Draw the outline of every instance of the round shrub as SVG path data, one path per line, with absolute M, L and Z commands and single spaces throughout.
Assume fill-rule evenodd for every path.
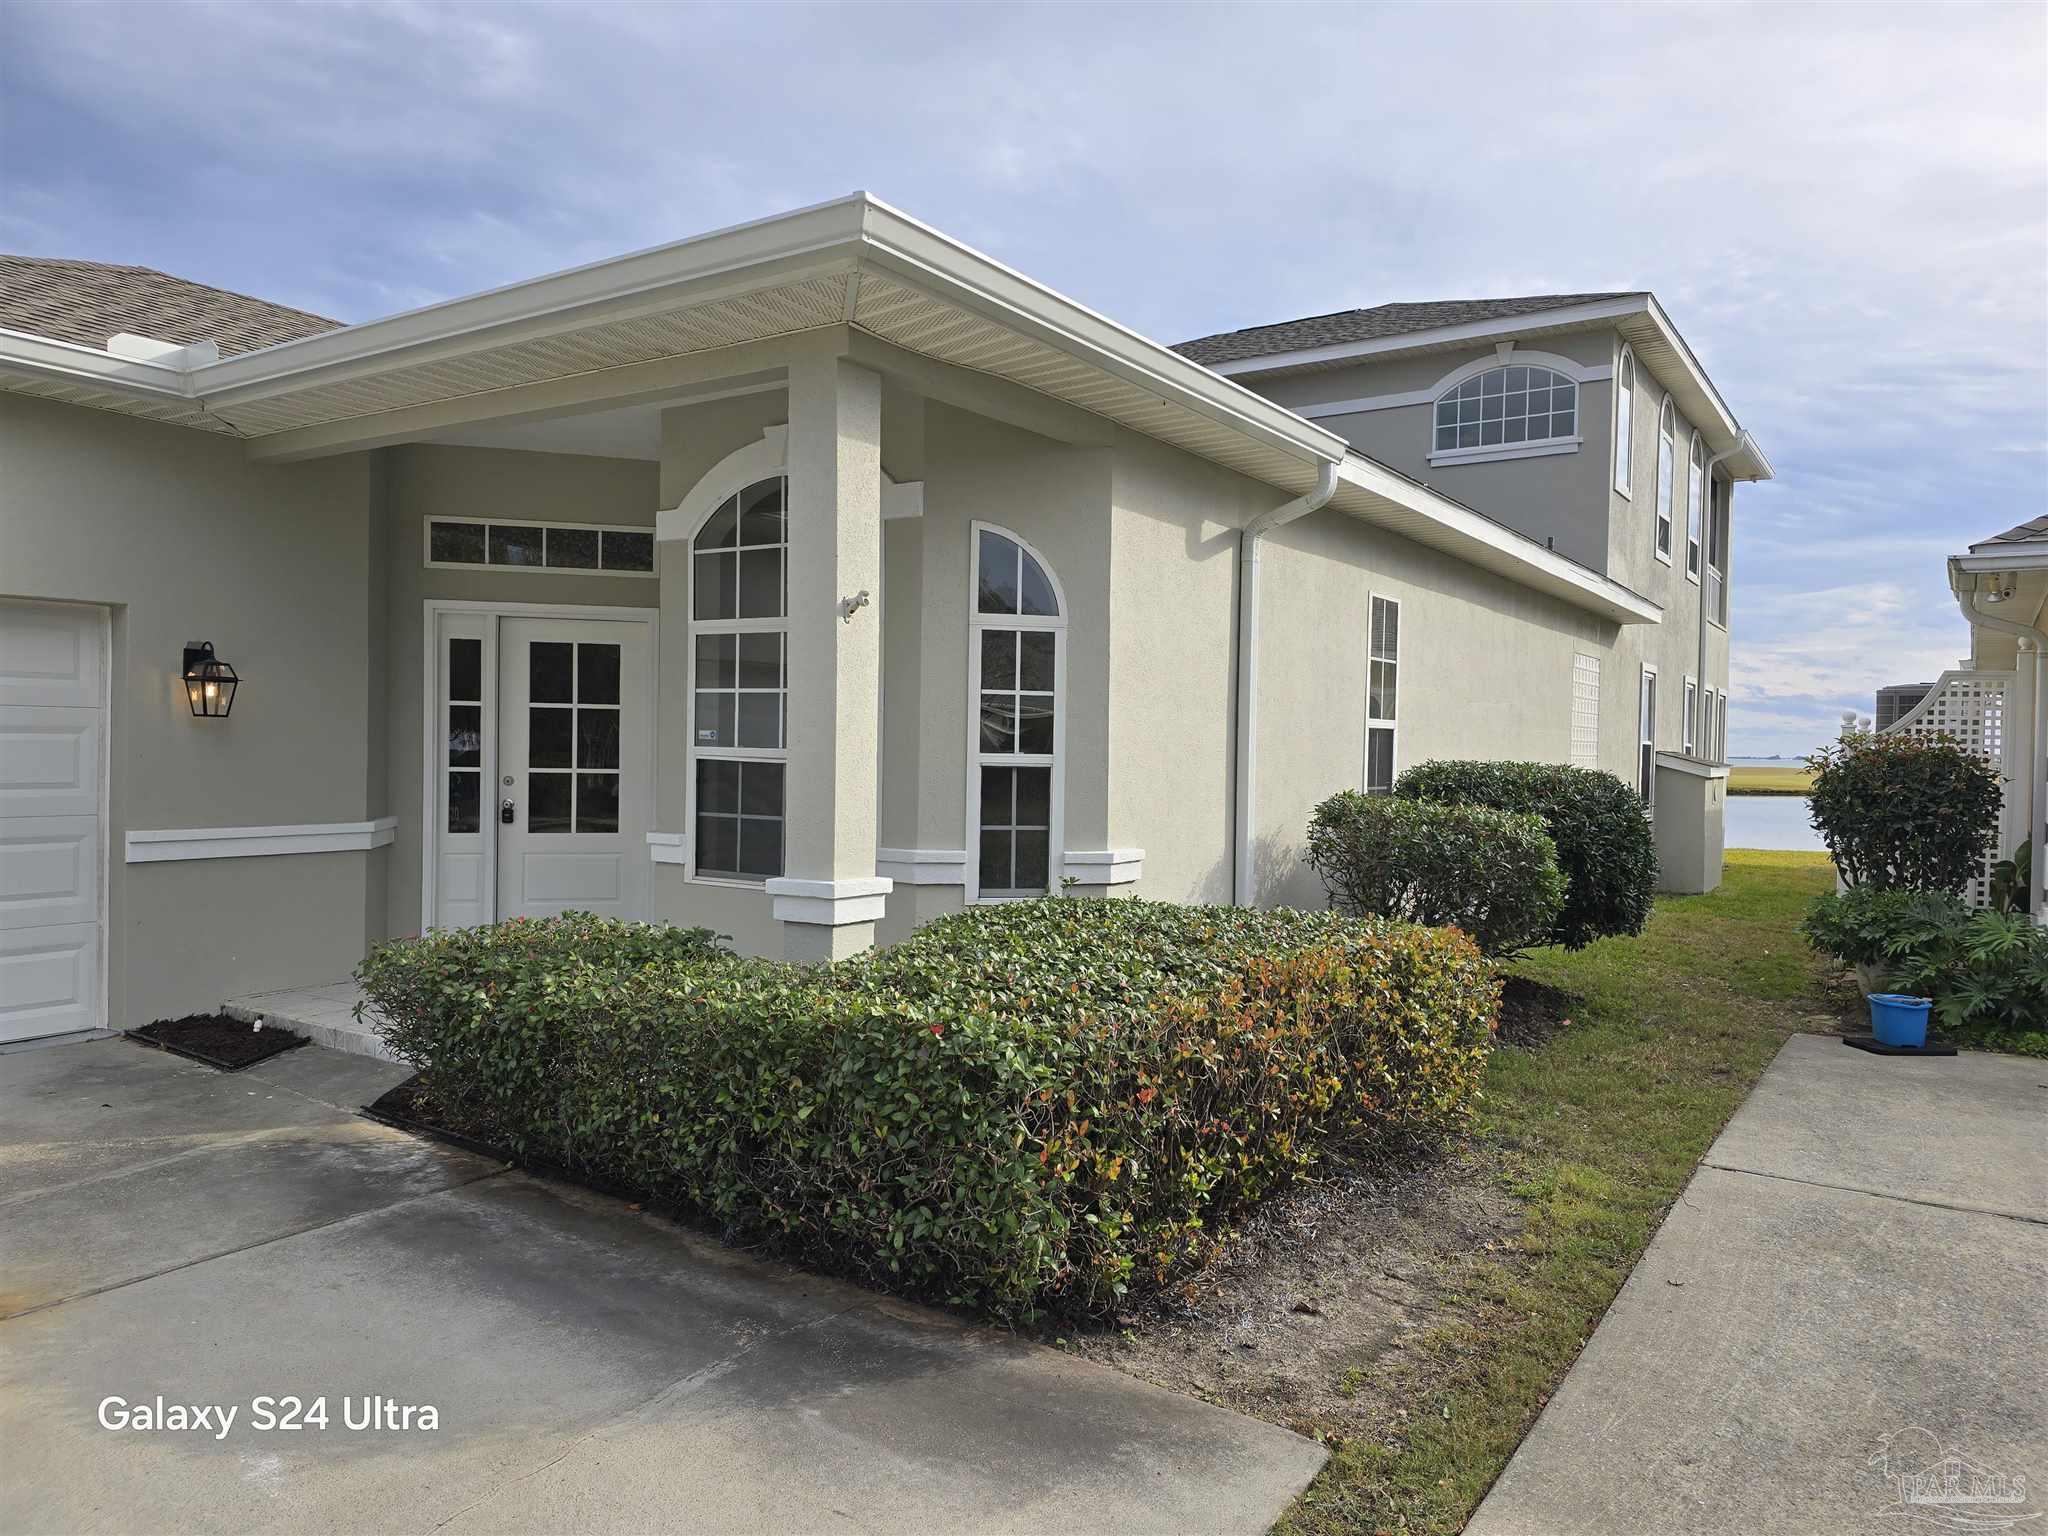
M 1981 872 L 1995 835 L 2002 803 L 2002 779 L 1992 766 L 1948 736 L 1851 733 L 1805 760 L 1813 775 L 1810 814 L 1844 880 L 1849 884 L 1958 893 Z
M 386 1035 L 473 1135 L 689 1214 L 729 1237 L 892 1290 L 962 1302 L 1004 1318 L 1046 1309 L 1101 1316 L 1131 1293 L 1169 1284 L 1209 1260 L 1243 1210 L 1332 1153 L 1352 1155 L 1448 1134 L 1468 1115 L 1491 1042 L 1499 989 L 1491 968 L 1462 934 L 1337 915 L 1054 898 L 977 908 L 928 926 L 895 948 L 829 966 L 802 967 L 700 951 L 636 967 L 615 963 L 598 929 L 582 953 L 535 945 L 529 969 L 508 987 L 502 940 L 444 945 L 440 936 L 381 947 L 360 971 L 368 995 L 392 1021 Z
M 1488 956 L 1508 955 L 1545 940 L 1562 906 L 1565 888 L 1552 841 L 1538 817 L 1478 807 L 1442 804 L 1346 790 L 1315 807 L 1308 832 L 1307 860 L 1322 878 L 1336 909 L 1353 915 L 1373 914 L 1463 929 Z
M 1556 846 L 1556 857 L 1566 885 L 1564 902 L 1547 940 L 1576 950 L 1602 937 L 1640 935 L 1651 913 L 1657 869 L 1653 834 L 1641 795 L 1612 774 L 1550 763 L 1441 760 L 1421 764 L 1400 775 L 1394 792 L 1401 797 L 1538 815 Z

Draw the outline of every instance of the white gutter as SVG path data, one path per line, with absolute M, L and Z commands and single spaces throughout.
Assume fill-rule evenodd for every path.
M 1252 906 L 1256 896 L 1251 858 L 1252 830 L 1256 806 L 1256 749 L 1260 555 L 1264 534 L 1325 506 L 1334 494 L 1338 483 L 1338 461 L 1321 460 L 1315 488 L 1255 518 L 1241 530 L 1237 592 L 1237 662 L 1235 726 L 1235 802 L 1233 824 L 1233 901 L 1240 906 Z
M 1976 573 L 1965 570 L 1960 560 L 1952 558 L 1949 563 L 1950 586 L 1967 621 L 1974 627 L 2015 636 L 2024 648 L 2031 646 L 2033 656 L 2032 675 L 2033 687 L 2023 753 L 2025 784 L 2020 800 L 2024 815 L 2023 838 L 2031 843 L 2030 910 L 2037 925 L 2048 918 L 2048 910 L 2043 907 L 2044 879 L 2048 879 L 2048 850 L 2040 846 L 2042 785 L 2044 778 L 2043 723 L 2048 720 L 2048 633 L 2038 627 L 1986 613 L 1980 605 L 1982 595 Z

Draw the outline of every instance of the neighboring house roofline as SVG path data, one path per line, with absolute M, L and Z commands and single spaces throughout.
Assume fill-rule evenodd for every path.
M 454 406 L 487 415 L 518 387 L 597 377 L 641 363 L 842 325 L 936 360 L 1005 378 L 1298 496 L 1328 463 L 1344 466 L 1337 503 L 1352 514 L 1453 552 L 1618 622 L 1658 622 L 1662 610 L 1623 587 L 1349 450 L 1346 440 L 1246 387 L 1133 332 L 864 193 L 370 322 L 325 332 L 207 363 L 184 357 L 150 362 L 18 333 L 0 332 L 0 387 L 243 435 L 266 458 L 343 451 Z M 716 339 L 689 346 L 678 340 L 699 328 Z
M 1746 433 L 1652 292 L 1638 292 L 1516 314 L 1406 330 L 1382 336 L 1275 351 L 1213 363 L 1213 369 L 1228 376 L 1249 378 L 1324 370 L 1345 365 L 1578 330 L 1613 327 L 1628 340 L 1639 361 L 1668 386 L 1689 420 L 1701 427 L 1714 451 L 1737 450 L 1726 462 L 1734 479 L 1769 480 L 1775 472 L 1759 446 Z

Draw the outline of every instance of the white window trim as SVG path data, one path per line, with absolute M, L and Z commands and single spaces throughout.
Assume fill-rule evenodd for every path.
M 1638 696 L 1638 722 L 1634 771 L 1650 816 L 1654 819 L 1656 801 L 1655 786 L 1656 729 L 1658 668 L 1645 662 L 1640 668 Z M 1643 749 L 1647 747 L 1651 755 L 1651 768 L 1646 780 L 1642 770 Z
M 1727 762 L 1727 716 L 1728 694 L 1723 690 L 1717 694 L 1716 715 L 1716 761 L 1722 763 Z
M 1687 555 L 1686 578 L 1697 586 L 1703 583 L 1706 531 L 1706 505 L 1704 497 L 1704 472 L 1707 459 L 1703 437 L 1695 428 L 1691 434 L 1687 463 L 1686 536 Z
M 1732 514 L 1732 484 L 1729 490 L 1729 504 L 1717 513 L 1714 477 L 1709 473 L 1704 491 L 1705 509 L 1703 571 L 1712 570 L 1719 582 L 1721 613 L 1716 613 L 1713 605 L 1705 603 L 1707 622 L 1725 634 L 1728 629 L 1726 614 L 1729 601 L 1727 565 L 1725 559 L 1719 564 L 1715 563 L 1717 540 L 1715 536 L 1717 516 L 1724 525 Z M 1724 530 L 1731 538 L 1733 533 Z
M 642 571 L 602 567 L 534 566 L 432 559 L 432 533 L 435 525 L 484 526 L 487 556 L 489 548 L 489 530 L 493 527 L 535 528 L 544 530 L 560 528 L 578 531 L 644 534 L 653 540 L 657 530 L 650 524 L 633 525 L 582 523 L 564 520 L 535 520 L 480 516 L 428 515 L 422 535 L 422 567 L 426 569 L 606 578 L 658 579 L 658 554 L 655 568 Z
M 1402 629 L 1402 605 L 1400 599 L 1368 590 L 1365 627 L 1366 656 L 1365 723 L 1360 781 L 1361 792 L 1370 793 L 1371 740 L 1374 730 L 1387 730 L 1392 738 L 1390 752 L 1388 794 L 1399 775 L 1400 747 L 1400 701 L 1403 691 L 1401 654 L 1405 639 Z M 1375 604 L 1382 602 L 1393 608 L 1396 628 L 1395 679 L 1395 713 L 1391 719 L 1375 719 L 1371 714 L 1372 667 L 1374 663 L 1373 620 Z
M 1682 693 L 1681 748 L 1686 755 L 1694 755 L 1698 737 L 1696 721 L 1701 693 L 1699 682 L 1693 677 L 1687 674 L 1683 679 Z
M 980 741 L 980 683 L 982 636 L 985 629 L 1037 629 L 1055 632 L 1053 752 L 1049 754 L 989 754 L 991 765 L 1018 767 L 1046 766 L 1051 769 L 1047 867 L 1048 893 L 1057 893 L 1065 871 L 1064 792 L 1068 658 L 1069 646 L 1065 640 L 1070 609 L 1056 568 L 1026 540 L 1006 526 L 977 520 L 970 522 L 967 594 L 968 628 L 966 639 L 966 771 L 964 827 L 965 861 L 963 895 L 968 906 L 1034 899 L 1032 894 L 983 895 L 980 890 L 980 775 L 984 757 Z M 1038 564 L 1050 584 L 1059 613 L 1054 617 L 979 613 L 979 558 L 983 531 L 1011 541 Z
M 1536 444 L 1517 444 L 1468 449 L 1433 451 L 1428 455 L 1428 462 L 1434 465 L 1460 464 L 1522 459 L 1573 453 L 1578 452 L 1583 440 L 1582 435 L 1564 439 L 1548 439 Z
M 1436 450 L 1436 407 L 1446 395 L 1471 379 L 1501 369 L 1518 366 L 1542 368 L 1561 375 L 1574 385 L 1574 419 L 1580 422 L 1581 390 L 1587 371 L 1572 361 L 1552 354 L 1516 351 L 1509 342 L 1487 356 L 1467 362 L 1439 379 L 1427 398 L 1429 444 L 1428 462 L 1434 465 L 1487 462 L 1576 453 L 1583 441 L 1582 432 L 1566 437 L 1549 437 L 1532 441 Z
M 658 792 L 655 721 L 658 693 L 659 609 L 636 607 L 440 599 L 426 599 L 423 604 L 422 687 L 422 777 L 421 818 L 422 896 L 420 925 L 423 932 L 435 927 L 437 862 L 445 819 L 445 745 L 439 675 L 441 619 L 444 614 L 482 615 L 484 621 L 478 638 L 483 640 L 483 716 L 485 739 L 481 770 L 484 788 L 497 787 L 500 774 L 497 757 L 498 621 L 510 617 L 524 617 L 639 622 L 648 628 L 649 658 L 641 704 L 649 724 L 643 761 L 652 821 Z M 496 920 L 497 880 L 496 835 L 482 838 L 483 872 L 481 878 L 487 922 Z M 496 828 L 497 793 L 484 793 L 480 802 L 480 826 Z
M 1675 510 L 1676 444 L 1675 440 L 1675 409 L 1667 391 L 1659 408 L 1656 462 L 1653 477 L 1652 551 L 1655 558 L 1668 566 L 1674 564 L 1672 548 L 1659 548 L 1658 532 L 1665 527 L 1671 531 L 1662 542 L 1675 548 L 1676 535 Z M 1671 471 L 1667 477 L 1664 469 L 1665 447 L 1668 443 L 1671 451 Z M 1667 418 L 1674 422 L 1672 430 L 1666 428 Z M 1672 504 L 1667 507 L 1666 496 L 1672 497 Z
M 1614 449 L 1610 477 L 1614 491 L 1625 499 L 1632 499 L 1633 475 L 1633 412 L 1637 366 L 1631 348 L 1624 342 L 1615 365 L 1610 418 L 1610 425 Z M 1624 401 L 1627 406 L 1627 422 L 1622 420 Z

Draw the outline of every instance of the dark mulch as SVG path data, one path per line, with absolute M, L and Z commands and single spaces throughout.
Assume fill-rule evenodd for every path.
M 251 1022 L 222 1013 L 189 1015 L 173 1020 L 159 1020 L 126 1032 L 128 1037 L 226 1071 L 238 1071 L 309 1043 L 308 1037 L 269 1023 L 259 1030 Z
M 1571 1024 L 1573 1015 L 1585 1005 L 1582 996 L 1525 977 L 1511 975 L 1505 978 L 1499 1016 L 1498 1038 L 1500 1043 L 1523 1049 L 1539 1047 Z

